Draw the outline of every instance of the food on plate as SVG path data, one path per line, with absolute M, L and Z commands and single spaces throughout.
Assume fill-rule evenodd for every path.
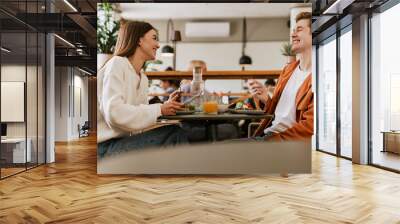
M 236 102 L 234 109 L 237 110 L 252 110 L 256 109 L 256 107 L 253 99 L 251 98 L 247 98 L 241 101 Z
M 183 110 L 184 111 L 194 111 L 195 109 L 195 105 L 191 104 L 185 104 Z

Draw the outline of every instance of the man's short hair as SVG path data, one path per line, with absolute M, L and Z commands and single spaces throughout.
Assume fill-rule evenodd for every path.
M 195 67 L 199 66 L 202 67 L 203 72 L 207 71 L 207 66 L 205 62 L 201 60 L 191 60 L 189 66 L 189 71 L 190 71 Z
M 161 82 L 168 82 L 168 83 L 176 88 L 178 88 L 180 86 L 180 82 L 181 81 L 172 79 L 170 80 L 161 80 Z
M 273 79 L 267 79 L 264 84 L 265 86 L 270 85 L 271 86 L 275 86 L 276 84 L 275 80 Z
M 311 29 L 311 25 L 312 15 L 310 12 L 299 12 L 301 13 L 297 14 L 296 19 L 295 18 L 296 22 L 297 22 L 304 19 L 307 20 L 308 20 L 310 29 Z

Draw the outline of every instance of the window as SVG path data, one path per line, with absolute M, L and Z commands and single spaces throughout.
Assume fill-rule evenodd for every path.
M 0 106 L 2 130 L 2 140 L 0 146 L 0 178 L 4 178 L 11 175 L 18 173 L 45 163 L 45 60 L 46 56 L 45 47 L 45 34 L 25 24 L 12 15 L 1 12 L 2 22 L 0 25 L 0 46 L 1 44 L 0 71 L 1 91 Z M 40 13 L 45 2 L 41 1 L 28 2 L 26 1 L 1 1 L 0 7 L 8 7 L 11 9 L 19 8 L 19 16 L 24 16 L 24 13 Z
M 332 153 L 336 153 L 336 83 L 336 44 L 335 35 L 325 43 L 319 45 L 318 52 L 318 90 L 317 94 L 318 100 L 317 106 L 318 118 L 318 130 L 317 149 Z
M 340 37 L 340 154 L 345 157 L 352 158 L 352 37 L 351 26 L 343 31 L 344 32 Z
M 395 28 L 400 20 L 400 3 L 382 13 L 374 15 L 371 20 L 371 38 L 372 42 L 371 51 L 371 99 L 370 98 L 371 109 L 370 113 L 371 119 L 371 131 L 372 149 L 371 160 L 373 164 L 397 170 L 400 170 L 400 155 L 395 153 L 400 153 L 400 134 L 392 131 L 400 131 L 400 70 L 398 56 L 400 49 L 398 42 L 398 29 Z

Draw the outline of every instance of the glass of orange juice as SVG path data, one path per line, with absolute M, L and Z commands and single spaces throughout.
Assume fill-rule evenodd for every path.
M 207 95 L 205 95 L 203 103 L 203 112 L 209 114 L 218 114 L 218 96 L 211 94 Z

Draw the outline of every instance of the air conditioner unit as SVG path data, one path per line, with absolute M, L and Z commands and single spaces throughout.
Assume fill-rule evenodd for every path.
M 185 36 L 188 37 L 229 37 L 230 33 L 230 26 L 229 22 L 190 22 L 185 24 Z

